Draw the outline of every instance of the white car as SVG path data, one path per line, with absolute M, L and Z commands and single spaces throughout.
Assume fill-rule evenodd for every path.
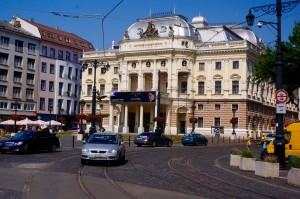
M 81 164 L 86 164 L 89 162 L 96 161 L 105 162 L 115 162 L 119 164 L 125 161 L 125 151 L 126 151 L 125 147 L 124 142 L 123 143 L 118 135 L 118 134 L 110 132 L 98 132 L 94 133 L 89 137 L 87 141 L 84 141 L 84 144 L 81 151 Z

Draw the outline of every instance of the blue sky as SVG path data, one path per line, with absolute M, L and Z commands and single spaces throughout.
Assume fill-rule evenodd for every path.
M 155 13 L 173 11 L 175 7 L 176 13 L 186 16 L 191 23 L 192 18 L 199 15 L 204 16 L 210 24 L 231 23 L 240 23 L 245 21 L 245 16 L 248 14 L 249 8 L 264 5 L 273 4 L 277 0 L 181 0 L 124 0 L 114 11 L 113 10 L 104 21 L 104 43 L 105 49 L 110 47 L 112 41 L 119 42 L 122 38 L 125 30 L 138 19 L 148 17 L 150 12 Z M 54 11 L 73 16 L 92 14 L 106 15 L 122 0 L 0 0 L 0 20 L 10 21 L 12 17 L 16 14 L 25 19 L 33 18 L 37 22 L 52 27 L 58 27 L 62 30 L 73 33 L 91 42 L 96 49 L 103 50 L 103 38 L 101 26 L 101 19 L 93 18 L 77 18 L 56 16 L 50 12 Z M 255 20 L 255 25 L 251 27 L 254 32 L 263 39 L 266 44 L 276 40 L 276 30 L 269 25 L 259 28 L 256 25 L 259 20 L 274 22 L 277 20 L 276 15 L 265 15 Z M 282 20 L 282 40 L 287 41 L 296 21 L 300 21 L 300 5 L 287 13 L 283 13 Z M 252 13 L 256 16 L 261 16 L 263 12 Z

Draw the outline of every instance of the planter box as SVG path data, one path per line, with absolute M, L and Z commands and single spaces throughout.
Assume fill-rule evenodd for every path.
M 230 154 L 230 166 L 239 166 L 240 165 L 241 157 L 240 155 L 234 155 Z
M 298 168 L 291 168 L 288 172 L 288 184 L 295 185 L 300 187 L 300 169 Z
M 241 157 L 239 168 L 242 170 L 247 171 L 255 171 L 255 158 L 249 158 Z
M 255 164 L 255 175 L 256 175 L 267 178 L 279 178 L 279 163 L 275 163 L 259 161 L 256 161 Z

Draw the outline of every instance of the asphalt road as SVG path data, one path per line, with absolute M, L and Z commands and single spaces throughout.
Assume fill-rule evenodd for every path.
M 206 146 L 183 146 L 179 143 L 175 143 L 172 147 L 136 147 L 132 142 L 130 146 L 126 143 L 127 147 L 126 162 L 121 165 L 93 164 L 81 167 L 80 160 L 80 150 L 83 143 L 75 139 L 73 148 L 72 136 L 61 136 L 62 148 L 55 152 L 37 152 L 29 155 L 17 154 L 0 154 L 0 198 L 45 199 L 55 199 L 114 198 L 170 198 L 174 199 L 187 198 L 300 198 L 300 188 L 287 185 L 287 170 L 280 170 L 280 179 L 267 179 L 255 176 L 253 172 L 242 171 L 235 167 L 229 167 L 229 152 L 231 148 L 236 147 L 244 149 L 246 143 L 210 143 Z M 260 145 L 255 143 L 252 148 L 259 158 Z

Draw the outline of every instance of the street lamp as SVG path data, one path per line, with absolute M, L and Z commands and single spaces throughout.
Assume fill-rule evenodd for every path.
M 195 130 L 195 117 L 194 117 L 196 106 L 195 105 L 195 101 L 193 101 L 193 104 L 191 108 L 192 110 L 192 129 L 191 134 L 193 134 Z
M 102 124 L 103 118 L 104 117 L 101 117 L 101 103 L 102 99 L 106 98 L 108 96 L 104 95 L 101 95 L 99 91 L 96 91 L 96 96 L 97 94 L 96 98 L 99 103 L 99 107 L 100 105 L 99 110 L 99 114 L 101 118 L 99 127 L 100 127 L 100 131 L 104 131 L 104 129 L 102 125 L 104 124 Z
M 49 105 L 48 109 L 50 113 L 49 127 L 50 130 L 51 128 L 51 113 L 53 110 L 53 106 L 51 105 Z
M 259 25 L 260 27 L 264 24 L 268 24 L 272 25 L 277 31 L 277 41 L 276 48 L 277 46 L 276 65 L 276 91 L 283 88 L 283 62 L 281 44 L 281 20 L 282 12 L 286 13 L 290 11 L 296 7 L 300 2 L 300 0 L 291 1 L 287 2 L 283 2 L 283 4 L 281 0 L 276 0 L 276 4 L 272 4 L 250 8 L 249 13 L 246 17 L 247 23 L 249 26 L 253 26 L 255 16 L 251 13 L 251 10 L 255 11 L 253 12 L 262 11 L 267 14 L 276 14 L 277 18 L 277 23 L 267 22 L 260 21 Z M 283 131 L 283 114 L 277 113 L 276 109 L 276 138 L 274 142 L 274 146 L 275 152 L 279 160 L 280 166 L 285 166 L 285 145 Z M 273 26 L 273 24 L 277 25 L 277 27 Z
M 14 124 L 14 132 L 17 133 L 17 127 L 16 123 L 17 117 L 17 112 L 19 104 L 17 100 L 15 100 L 15 103 L 13 105 L 15 113 Z
M 99 66 L 101 69 L 101 73 L 104 74 L 109 70 L 110 66 L 108 63 L 106 64 L 103 62 L 99 62 L 98 60 L 94 60 L 93 64 L 83 63 L 82 66 L 83 71 L 87 69 L 90 66 L 94 68 L 94 82 L 93 86 L 92 101 L 92 120 L 90 129 L 89 133 L 90 135 L 96 132 L 95 120 L 96 108 L 96 71 Z
M 83 115 L 83 110 L 86 103 L 84 99 L 82 99 L 81 101 L 80 99 L 79 105 L 80 103 L 81 111 L 81 115 Z M 83 128 L 83 120 L 81 116 L 81 123 L 80 134 L 83 134 L 84 133 Z

